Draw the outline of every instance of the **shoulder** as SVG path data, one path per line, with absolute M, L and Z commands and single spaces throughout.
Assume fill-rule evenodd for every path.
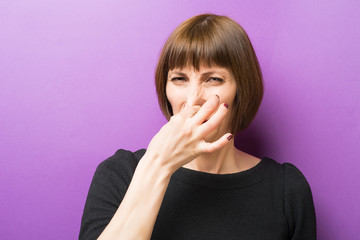
M 302 172 L 294 165 L 290 163 L 284 163 L 282 164 L 284 171 L 284 179 L 285 193 L 292 195 L 303 196 L 307 196 L 311 195 L 311 191 L 308 182 Z
M 144 149 L 134 152 L 129 151 L 120 149 L 114 155 L 103 161 L 97 167 L 93 177 L 88 195 L 91 196 L 96 196 L 92 198 L 98 198 L 104 196 L 115 195 L 119 198 L 125 194 L 127 188 L 130 183 L 138 163 L 145 151 Z
M 146 150 L 145 149 L 141 149 L 137 151 L 133 152 L 124 149 L 120 149 L 115 152 L 115 154 L 100 163 L 97 168 L 95 173 L 95 177 L 99 175 L 110 177 L 112 176 L 114 177 L 120 175 L 127 178 L 127 179 L 131 179 L 134 172 L 140 160 L 144 154 Z
M 82 219 L 79 239 L 94 239 L 98 237 L 114 215 L 126 192 L 139 161 L 145 152 L 145 148 L 135 152 L 119 149 L 114 155 L 103 161 L 98 166 L 92 180 L 85 205 Z
M 302 172 L 294 165 L 289 163 L 282 164 L 284 171 L 284 210 L 290 232 L 297 239 L 316 239 L 316 220 L 314 204 L 311 189 L 309 184 Z
M 268 169 L 272 177 L 277 179 L 276 183 L 277 186 L 281 186 L 282 190 L 283 208 L 290 235 L 293 237 L 290 239 L 316 239 L 316 223 L 315 210 L 311 190 L 308 182 L 303 174 L 294 164 L 286 163 L 281 164 L 269 158 L 264 159 L 267 163 Z
M 134 166 L 136 167 L 139 161 L 142 157 L 144 154 L 146 150 L 145 149 L 141 149 L 135 152 L 127 151 L 129 150 L 120 149 L 116 151 L 114 155 L 103 161 L 99 164 L 98 168 L 116 167 L 121 166 Z
M 274 184 L 279 187 L 282 188 L 282 192 L 284 197 L 285 202 L 310 200 L 312 197 L 310 186 L 307 180 L 303 174 L 294 164 L 290 163 L 279 163 L 274 160 L 270 158 L 264 157 L 262 159 L 265 171 L 264 172 L 269 181 L 271 179 Z
M 286 162 L 284 163 L 280 163 L 270 158 L 266 157 L 265 157 L 261 160 L 266 162 L 267 169 L 274 175 L 281 177 L 285 185 L 287 185 L 291 188 L 298 188 L 296 187 L 306 188 L 309 186 L 307 181 L 304 175 L 303 174 L 294 164 Z

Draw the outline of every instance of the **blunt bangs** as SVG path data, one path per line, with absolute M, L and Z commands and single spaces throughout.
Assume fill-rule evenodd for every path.
M 177 37 L 176 41 L 170 41 L 172 42 L 167 50 L 167 55 L 165 59 L 165 69 L 168 71 L 177 68 L 181 69 L 190 66 L 194 67 L 198 71 L 201 66 L 208 67 L 216 66 L 221 67 L 229 67 L 230 59 L 228 55 L 229 52 L 226 48 L 225 41 L 214 30 L 214 26 L 205 26 L 209 24 L 202 24 L 202 25 L 194 27 L 180 33 Z

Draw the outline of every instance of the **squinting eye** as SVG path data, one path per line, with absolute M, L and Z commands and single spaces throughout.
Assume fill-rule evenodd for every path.
M 207 82 L 211 81 L 222 82 L 223 82 L 223 79 L 215 77 L 212 77 L 208 79 Z
M 186 81 L 186 79 L 182 77 L 175 77 L 170 79 L 172 80 L 170 81 Z

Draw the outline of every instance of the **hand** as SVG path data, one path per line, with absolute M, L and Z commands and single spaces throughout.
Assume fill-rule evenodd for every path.
M 162 127 L 160 131 L 156 134 L 149 144 L 146 155 L 153 159 L 158 164 L 163 167 L 164 166 L 172 172 L 174 172 L 182 166 L 190 162 L 198 156 L 204 153 L 212 153 L 225 146 L 229 141 L 228 139 L 231 134 L 227 133 L 215 141 L 210 143 L 205 141 L 205 137 L 215 131 L 228 112 L 227 106 L 222 103 L 219 107 L 220 101 L 218 96 L 211 96 L 200 108 L 192 106 L 185 106 L 183 110 L 177 114 L 171 117 L 170 121 Z

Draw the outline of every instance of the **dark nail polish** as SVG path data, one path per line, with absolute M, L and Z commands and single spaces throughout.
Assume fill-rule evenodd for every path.
M 229 135 L 227 138 L 228 142 L 229 141 L 233 138 L 233 135 Z
M 229 107 L 227 103 L 224 103 L 224 105 L 228 110 L 228 106 Z

